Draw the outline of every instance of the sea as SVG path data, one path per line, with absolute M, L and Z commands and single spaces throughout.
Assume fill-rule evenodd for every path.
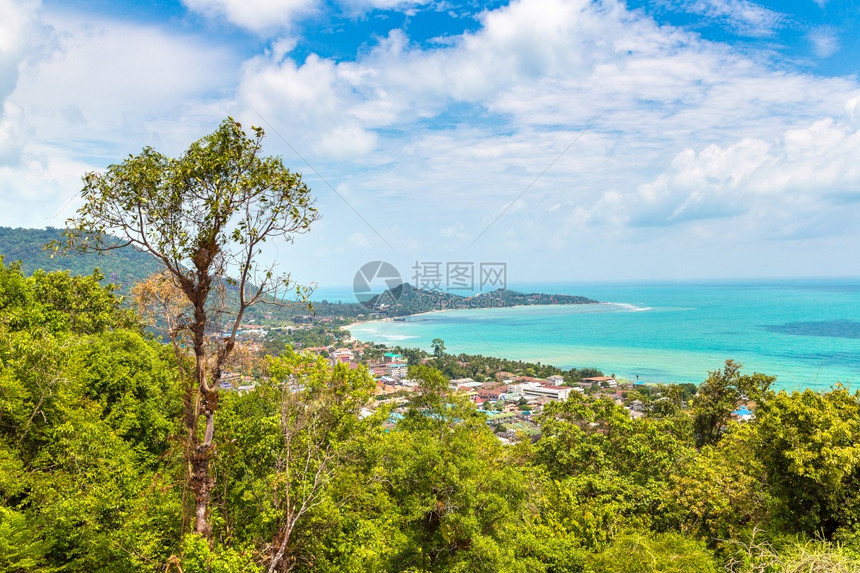
M 579 295 L 602 301 L 598 304 L 448 310 L 414 315 L 403 320 L 366 322 L 349 328 L 354 339 L 430 350 L 433 338 L 443 339 L 448 353 L 481 354 L 571 368 L 593 367 L 627 380 L 651 383 L 702 382 L 712 370 L 720 369 L 728 358 L 742 363 L 746 373 L 759 372 L 777 376 L 776 389 L 827 389 L 838 383 L 860 390 L 860 279 L 808 279 L 800 280 L 679 282 L 669 283 L 534 283 L 507 286 L 522 292 Z M 351 300 L 344 289 L 330 299 Z

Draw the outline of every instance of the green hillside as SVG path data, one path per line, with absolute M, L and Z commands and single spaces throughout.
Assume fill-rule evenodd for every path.
M 68 270 L 73 275 L 90 275 L 97 267 L 105 276 L 105 281 L 118 284 L 120 292 L 124 293 L 136 282 L 145 278 L 160 269 L 157 261 L 150 255 L 131 248 L 119 249 L 102 255 L 92 254 L 72 254 L 52 257 L 43 248 L 49 241 L 62 239 L 62 229 L 50 227 L 43 229 L 33 229 L 0 227 L 0 254 L 7 265 L 20 260 L 24 274 L 28 275 L 39 268 L 48 271 L 57 271 Z

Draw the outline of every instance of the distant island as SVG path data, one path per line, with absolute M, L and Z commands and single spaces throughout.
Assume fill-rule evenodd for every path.
M 518 306 L 596 304 L 600 301 L 581 296 L 537 293 L 524 293 L 503 288 L 470 296 L 463 296 L 444 291 L 429 290 L 415 287 L 408 283 L 404 283 L 394 289 L 390 289 L 372 298 L 361 306 L 371 317 L 403 317 L 433 311 L 461 309 L 505 308 Z

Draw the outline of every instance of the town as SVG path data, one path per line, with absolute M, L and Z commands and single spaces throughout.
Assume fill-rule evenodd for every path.
M 388 412 L 386 427 L 393 429 L 409 408 L 415 395 L 422 391 L 421 381 L 411 373 L 411 366 L 426 366 L 440 371 L 447 378 L 449 394 L 474 405 L 475 409 L 486 417 L 486 423 L 503 444 L 511 444 L 523 439 L 537 440 L 541 434 L 538 418 L 548 403 L 568 401 L 573 396 L 585 401 L 608 400 L 627 411 L 630 418 L 661 417 L 687 409 L 698 388 L 693 384 L 672 384 L 618 379 L 593 368 L 575 369 L 566 372 L 552 366 L 487 358 L 483 356 L 453 355 L 444 353 L 444 341 L 435 339 L 433 353 L 411 348 L 390 347 L 352 339 L 339 318 L 322 317 L 304 324 L 266 328 L 249 324 L 243 325 L 238 335 L 245 347 L 253 353 L 278 351 L 276 344 L 295 344 L 295 350 L 322 356 L 333 366 L 338 365 L 352 369 L 365 368 L 376 384 L 374 399 L 365 410 L 366 414 L 380 407 L 386 407 Z M 248 392 L 254 389 L 253 376 L 229 372 L 222 377 L 221 389 L 228 391 Z M 742 398 L 730 418 L 740 423 L 754 419 L 755 401 Z M 303 345 L 307 341 L 330 340 L 331 344 Z M 461 374 L 475 372 L 472 377 Z

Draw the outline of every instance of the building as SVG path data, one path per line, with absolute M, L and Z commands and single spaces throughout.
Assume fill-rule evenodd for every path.
M 335 363 L 348 363 L 354 361 L 354 353 L 350 350 L 346 348 L 342 348 L 334 351 L 331 355 L 332 358 Z
M 566 401 L 573 390 L 571 387 L 550 385 L 533 382 L 519 384 L 511 386 L 511 392 L 528 400 L 534 400 L 540 398 L 546 398 L 557 401 Z
M 472 387 L 481 386 L 483 383 L 476 383 L 472 378 L 464 378 L 450 379 L 449 384 L 450 388 L 455 390 L 460 388 L 462 386 L 467 386 Z
M 508 386 L 497 384 L 489 384 L 476 388 L 477 396 L 485 401 L 498 401 L 502 396 L 508 392 Z
M 384 363 L 399 363 L 403 362 L 403 356 L 398 353 L 389 352 L 384 354 L 383 359 Z
M 581 379 L 580 384 L 584 385 L 593 386 L 617 387 L 617 382 L 614 377 L 604 376 L 598 377 L 590 377 Z
M 388 375 L 399 378 L 406 378 L 408 374 L 408 365 L 405 363 L 397 363 L 394 362 L 386 364 Z

